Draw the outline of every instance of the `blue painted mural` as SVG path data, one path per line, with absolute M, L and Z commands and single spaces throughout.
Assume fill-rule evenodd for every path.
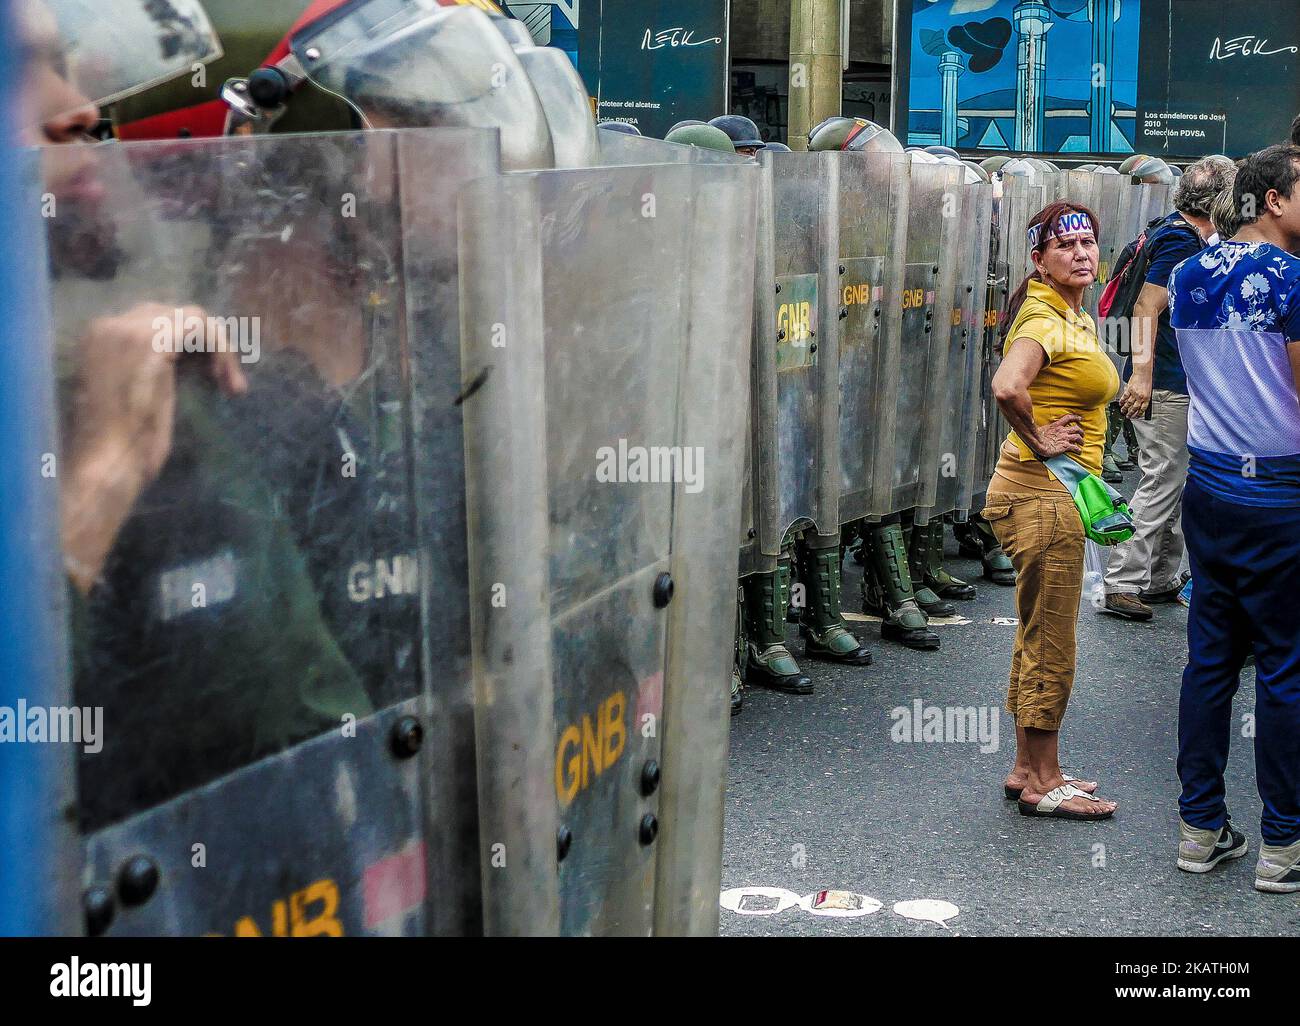
M 1128 153 L 1135 149 L 1140 0 L 910 0 L 912 10 L 907 137 L 909 144 L 937 144 L 973 149 L 1052 153 Z
M 537 45 L 553 46 L 565 51 L 576 68 L 578 64 L 578 38 L 579 0 L 546 0 L 542 2 L 510 2 L 500 4 L 513 16 L 525 24 Z

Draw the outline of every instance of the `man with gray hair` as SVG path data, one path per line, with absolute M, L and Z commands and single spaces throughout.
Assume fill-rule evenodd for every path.
M 1167 283 L 1175 266 L 1198 252 L 1215 230 L 1210 217 L 1215 198 L 1230 184 L 1235 168 L 1227 158 L 1208 157 L 1190 165 L 1179 180 L 1173 196 L 1174 211 L 1149 230 L 1146 243 L 1150 257 L 1144 283 L 1134 309 L 1131 328 L 1132 348 L 1125 387 L 1118 402 L 1122 413 L 1131 420 L 1138 434 L 1140 483 L 1131 504 L 1135 528 L 1133 537 L 1113 551 L 1105 577 L 1105 610 L 1129 620 L 1149 620 L 1153 614 L 1148 603 L 1175 602 L 1182 584 L 1179 575 L 1184 546 L 1181 524 L 1181 497 L 1188 464 L 1186 443 L 1189 408 L 1186 380 L 1169 318 Z

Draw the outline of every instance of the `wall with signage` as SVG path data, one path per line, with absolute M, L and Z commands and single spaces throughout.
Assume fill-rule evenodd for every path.
M 1295 0 L 1251 0 L 1250 4 L 1210 0 L 897 0 L 895 30 L 895 131 L 910 144 L 943 144 L 965 150 L 1070 155 L 1120 156 L 1136 151 L 1185 160 L 1216 152 L 1235 157 L 1288 138 L 1290 121 L 1300 109 L 1300 3 Z
M 539 44 L 560 46 L 569 53 L 593 97 L 598 121 L 629 121 L 645 135 L 662 137 L 675 122 L 688 118 L 707 120 L 727 111 L 728 59 L 728 0 L 571 0 L 552 4 L 505 3 L 511 14 L 525 23 Z

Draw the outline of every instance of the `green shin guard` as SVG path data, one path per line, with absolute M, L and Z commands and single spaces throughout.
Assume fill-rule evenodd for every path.
M 928 618 L 950 616 L 955 614 L 955 607 L 950 603 L 943 600 L 931 587 L 926 577 L 926 566 L 929 543 L 929 527 L 911 524 L 904 527 L 904 536 L 907 546 L 908 562 L 915 599 Z
M 804 584 L 806 599 L 800 622 L 800 633 L 805 642 L 805 653 L 808 657 L 848 665 L 869 665 L 872 655 L 844 625 L 841 615 L 841 595 L 840 540 L 838 536 L 823 538 L 811 533 L 796 546 L 800 582 Z
M 863 607 L 865 611 L 882 617 L 881 632 L 883 638 L 899 641 L 907 647 L 924 650 L 938 649 L 939 637 L 929 630 L 927 618 L 914 599 L 905 543 L 901 525 L 892 523 L 868 525 L 864 532 L 865 572 L 863 586 Z
M 746 622 L 749 629 L 748 656 L 745 679 L 747 683 L 799 694 L 811 693 L 811 681 L 800 672 L 798 665 L 785 645 L 785 626 L 789 592 L 790 567 L 788 559 L 781 557 L 776 571 L 752 574 L 744 581 L 746 600 Z
M 924 578 L 928 586 L 942 598 L 954 600 L 971 600 L 977 597 L 977 590 L 975 586 L 952 575 L 945 569 L 943 561 L 944 531 L 944 524 L 942 520 L 933 520 L 925 531 L 921 545 L 923 552 L 922 562 Z

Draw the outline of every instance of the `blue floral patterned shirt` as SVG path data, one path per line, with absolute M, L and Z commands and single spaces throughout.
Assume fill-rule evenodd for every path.
M 1300 342 L 1300 259 L 1269 243 L 1224 241 L 1179 264 L 1171 275 L 1169 287 L 1171 321 L 1187 378 L 1190 401 L 1188 433 L 1189 478 L 1231 502 L 1258 506 L 1300 506 L 1300 402 L 1287 348 L 1289 342 Z

